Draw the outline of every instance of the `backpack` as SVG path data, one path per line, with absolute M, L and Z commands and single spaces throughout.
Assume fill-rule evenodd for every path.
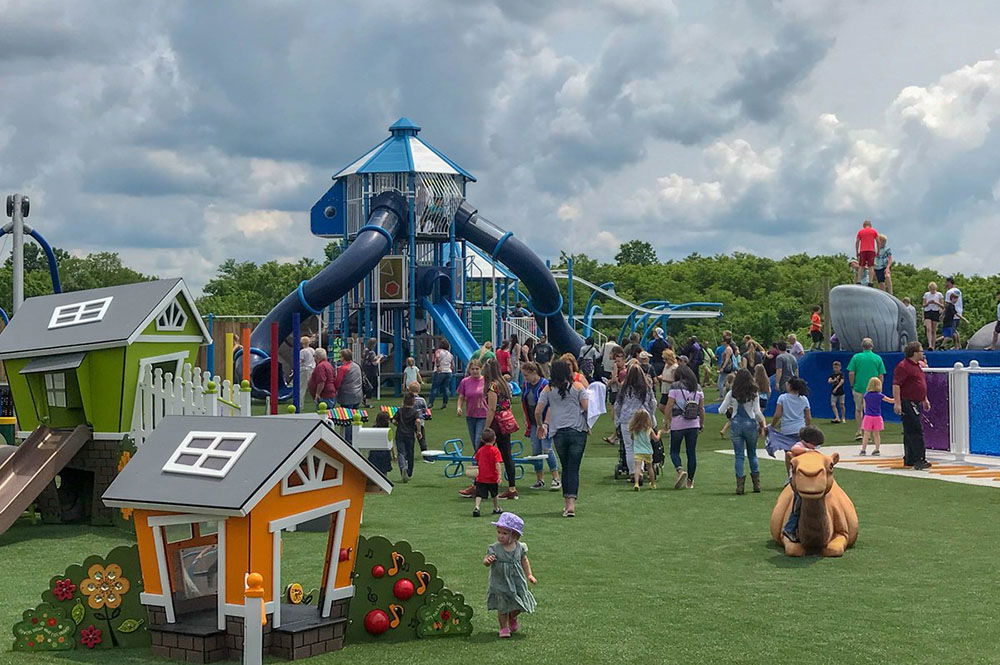
M 734 373 L 740 369 L 741 357 L 738 351 L 734 351 L 731 356 L 730 366 L 729 371 Z
M 695 420 L 700 418 L 700 403 L 693 398 L 698 394 L 696 393 L 690 398 L 684 396 L 684 406 L 678 406 L 675 404 L 673 415 L 682 417 L 687 420 Z M 685 391 L 681 390 L 683 396 Z
M 586 377 L 591 377 L 594 375 L 595 363 L 593 355 L 594 347 L 592 346 L 587 346 L 585 352 L 582 348 L 579 359 L 579 364 L 580 372 Z

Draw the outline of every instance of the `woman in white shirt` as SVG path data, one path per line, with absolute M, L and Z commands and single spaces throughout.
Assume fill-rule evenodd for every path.
M 923 303 L 924 321 L 927 340 L 927 348 L 934 351 L 935 347 L 937 325 L 944 307 L 944 294 L 938 291 L 937 283 L 932 281 L 928 285 L 928 291 L 923 294 Z
M 442 409 L 447 407 L 453 374 L 454 357 L 450 351 L 450 345 L 448 341 L 442 338 L 433 356 L 434 362 L 432 384 L 427 408 L 432 409 L 437 395 L 441 394 L 443 401 Z
M 763 435 L 766 427 L 766 420 L 760 408 L 757 387 L 752 373 L 746 369 L 740 369 L 735 376 L 732 388 L 726 395 L 718 410 L 723 414 L 731 411 L 730 434 L 735 456 L 736 494 L 741 495 L 745 493 L 744 455 L 749 462 L 753 491 L 759 493 L 761 489 L 757 455 L 757 446 L 758 438 Z

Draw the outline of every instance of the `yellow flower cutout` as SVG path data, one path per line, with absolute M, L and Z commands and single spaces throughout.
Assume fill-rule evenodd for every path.
M 117 469 L 119 473 L 122 471 L 129 462 L 131 458 L 131 452 L 126 451 L 121 454 L 118 462 Z
M 122 596 L 130 590 L 130 582 L 122 576 L 122 569 L 117 564 L 111 564 L 106 567 L 96 564 L 89 568 L 88 573 L 89 577 L 81 582 L 80 589 L 83 594 L 88 597 L 88 603 L 91 608 L 98 609 L 105 607 L 112 609 L 117 608 L 123 600 Z

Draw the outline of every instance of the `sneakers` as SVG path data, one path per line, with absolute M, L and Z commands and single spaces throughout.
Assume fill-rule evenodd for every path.
M 633 485 L 633 491 L 638 492 L 640 491 L 640 487 L 638 483 L 637 483 Z
M 480 509 L 476 508 L 474 508 L 472 514 L 473 517 L 480 517 L 481 515 Z
M 694 488 L 694 484 L 693 480 L 689 479 L 688 479 L 686 483 L 686 488 L 688 489 L 692 489 Z
M 498 496 L 499 499 L 518 499 L 518 491 L 514 488 L 509 488 Z
M 854 440 L 857 441 L 861 441 L 863 437 L 862 433 L 860 431 L 855 435 Z
M 509 628 L 501 628 L 499 631 L 499 637 L 502 638 L 511 638 L 511 632 Z
M 492 514 L 497 515 L 499 515 L 503 513 L 503 512 L 501 509 L 497 508 L 492 511 Z
M 924 461 L 919 461 L 914 464 L 912 468 L 917 471 L 925 470 L 932 467 L 931 463 Z
M 686 483 L 687 479 L 687 472 L 678 468 L 677 473 L 677 477 L 674 485 L 675 489 L 680 489 L 684 487 Z
M 530 489 L 538 490 L 543 489 L 546 487 L 545 482 L 542 480 L 537 480 L 535 483 L 530 486 Z
M 470 498 L 474 496 L 475 492 L 475 485 L 473 484 L 464 489 L 458 491 L 460 495 L 466 498 Z
M 557 479 L 553 479 L 550 485 L 550 489 L 554 490 L 561 489 L 562 485 L 561 480 Z
M 860 456 L 866 456 L 867 454 L 865 450 L 860 450 L 858 454 Z
M 782 535 L 792 543 L 798 543 L 799 540 L 796 534 L 793 534 L 783 530 Z
M 879 450 L 875 450 L 870 454 L 873 456 L 880 456 L 880 452 Z
M 401 471 L 401 482 L 404 483 L 408 483 L 410 478 L 408 474 L 404 471 Z

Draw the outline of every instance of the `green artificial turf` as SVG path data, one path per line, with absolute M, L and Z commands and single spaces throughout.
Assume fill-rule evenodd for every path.
M 996 522 L 1000 493 L 997 489 L 841 470 L 837 479 L 855 502 L 860 518 L 860 540 L 842 559 L 789 559 L 768 538 L 769 515 L 784 479 L 780 462 L 761 461 L 764 493 L 734 496 L 733 457 L 711 452 L 730 445 L 719 437 L 720 416 L 710 416 L 700 442 L 695 490 L 649 489 L 634 494 L 626 481 L 611 478 L 618 451 L 600 439 L 611 431 L 605 416 L 590 437 L 584 462 L 577 518 L 563 519 L 560 493 L 527 489 L 531 479 L 521 483 L 521 500 L 504 502 L 526 520 L 525 538 L 537 578 L 538 612 L 524 618 L 522 633 L 501 643 L 496 637 L 496 618 L 484 609 L 487 572 L 480 562 L 495 533 L 488 517 L 471 518 L 471 501 L 456 495 L 465 479 L 445 479 L 442 464 L 417 464 L 413 482 L 397 485 L 392 495 L 367 497 L 362 532 L 407 540 L 435 564 L 448 587 L 464 594 L 475 611 L 473 636 L 390 644 L 355 644 L 307 663 L 467 663 L 484 662 L 551 663 L 999 663 L 996 618 L 1000 610 L 995 581 L 1000 540 Z M 10 627 L 26 607 L 33 606 L 51 576 L 92 553 L 104 553 L 127 539 L 111 528 L 17 526 L 0 538 L 0 625 Z M 286 533 L 283 582 L 298 581 L 308 587 L 318 585 L 326 534 Z M 146 651 L 21 655 L 0 651 L 0 663 L 100 662 L 108 664 L 163 662 Z M 428 439 L 432 449 L 451 436 L 466 436 L 465 423 L 450 410 L 435 412 Z M 853 439 L 853 426 L 821 423 L 830 445 L 845 445 Z M 889 424 L 884 440 L 899 443 L 900 426 Z

